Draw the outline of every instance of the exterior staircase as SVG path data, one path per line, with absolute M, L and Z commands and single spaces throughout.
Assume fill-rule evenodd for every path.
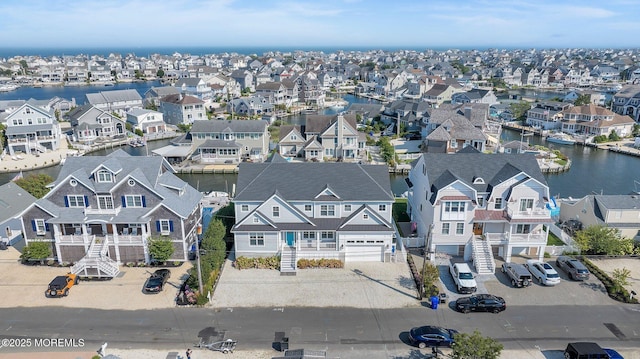
M 284 246 L 281 251 L 280 270 L 280 275 L 296 275 L 297 267 L 297 259 L 296 252 L 295 248 L 292 248 L 288 246 Z
M 473 263 L 478 274 L 495 274 L 495 259 L 494 259 L 491 246 L 488 241 L 483 239 L 479 237 L 475 237 L 477 238 L 472 239 L 473 257 Z
M 82 277 L 103 278 L 111 278 L 116 277 L 119 273 L 119 267 L 118 263 L 107 256 L 109 246 L 107 238 L 104 236 L 100 242 L 94 237 L 86 254 L 82 259 L 73 265 L 71 272 Z

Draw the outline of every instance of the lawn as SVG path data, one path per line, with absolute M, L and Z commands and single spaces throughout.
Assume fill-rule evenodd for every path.
M 554 233 L 549 232 L 547 243 L 548 246 L 564 246 L 565 244 L 560 238 L 553 234 Z
M 397 222 L 408 222 L 410 221 L 410 217 L 408 216 L 406 212 L 407 208 L 407 199 L 405 198 L 396 198 L 396 199 L 393 205 L 392 210 L 393 219 Z

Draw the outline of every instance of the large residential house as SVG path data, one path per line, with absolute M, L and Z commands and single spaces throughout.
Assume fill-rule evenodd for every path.
M 143 108 L 142 98 L 136 89 L 127 89 L 125 90 L 102 91 L 98 93 L 90 93 L 86 94 L 87 102 L 104 111 L 118 114 L 119 116 L 124 117 L 128 111 L 134 108 Z
M 618 92 L 613 97 L 613 111 L 621 115 L 629 115 L 635 122 L 640 123 L 640 85 L 626 85 Z
M 583 228 L 594 226 L 604 226 L 617 229 L 623 238 L 630 238 L 640 242 L 640 223 L 637 218 L 640 218 L 640 198 L 635 194 L 627 195 L 588 195 L 579 199 L 564 199 L 559 202 L 560 208 L 559 221 L 564 222 L 570 220 L 574 220 L 580 222 Z
M 281 105 L 286 104 L 287 94 L 287 88 L 280 82 L 268 82 L 260 84 L 256 88 L 256 94 L 261 96 L 267 99 L 270 104 L 275 105 Z
M 190 132 L 192 139 L 193 160 L 201 163 L 224 164 L 236 164 L 244 160 L 248 160 L 256 162 L 263 162 L 269 153 L 269 134 L 267 121 L 261 120 L 200 120 L 194 122 Z
M 525 123 L 528 125 L 537 129 L 548 130 L 560 130 L 562 126 L 563 111 L 573 106 L 569 103 L 553 101 L 536 102 L 532 108 L 527 111 Z
M 107 156 L 92 156 L 68 157 L 55 181 L 50 186 L 50 191 L 23 211 L 21 215 L 26 243 L 45 242 L 50 244 L 55 260 L 59 263 L 75 263 L 71 272 L 100 276 L 112 277 L 118 274 L 119 265 L 127 263 L 151 263 L 153 259 L 149 251 L 150 240 L 154 238 L 166 238 L 172 242 L 174 249 L 170 261 L 188 261 L 188 248 L 197 238 L 197 230 L 201 217 L 200 201 L 202 197 L 201 193 L 173 174 L 171 167 L 160 155 L 137 160 L 120 149 Z
M 12 181 L 0 186 L 0 243 L 13 246 L 19 250 L 24 246 L 24 242 L 22 234 L 22 223 L 19 216 L 21 212 L 37 200 L 37 199 Z
M 549 201 L 549 188 L 534 156 L 530 154 L 483 154 L 471 149 L 451 155 L 434 153 L 425 154 L 413 163 L 408 179 L 408 211 L 415 228 L 415 243 L 408 243 L 408 246 L 425 246 L 432 258 L 437 252 L 455 256 L 463 256 L 465 260 L 472 260 L 478 273 L 493 273 L 495 269 L 494 255 L 501 257 L 507 262 L 511 261 L 512 255 L 525 254 L 542 260 L 546 246 L 549 225 L 554 222 L 549 211 L 545 206 Z
M 166 125 L 164 121 L 163 115 L 161 112 L 145 109 L 134 109 L 126 113 L 126 122 L 130 124 L 134 130 L 137 129 L 141 131 L 145 134 L 152 134 L 166 131 Z
M 6 125 L 5 134 L 7 138 L 7 148 L 10 155 L 15 156 L 19 152 L 28 154 L 40 152 L 43 153 L 49 150 L 57 150 L 60 146 L 60 142 L 64 139 L 58 122 L 55 117 L 54 110 L 35 106 L 28 101 L 22 105 L 8 115 L 5 120 Z
M 451 98 L 451 102 L 459 104 L 474 103 L 483 103 L 491 105 L 497 103 L 498 103 L 498 99 L 492 90 L 472 89 L 465 92 L 461 92 L 452 94 Z
M 612 131 L 617 133 L 618 136 L 625 137 L 631 135 L 635 122 L 631 117 L 624 115 L 620 115 L 603 107 L 592 104 L 587 105 L 572 107 L 563 111 L 562 125 L 561 130 L 568 133 L 584 134 L 588 136 L 598 136 L 603 135 L 608 136 Z
M 439 153 L 454 153 L 470 146 L 482 152 L 486 150 L 487 145 L 490 140 L 495 142 L 500 137 L 499 133 L 493 133 L 489 125 L 488 104 L 472 103 L 468 103 L 463 105 L 457 104 L 444 104 L 437 108 L 432 110 L 426 128 L 426 132 L 424 152 Z
M 179 78 L 174 85 L 178 89 L 180 93 L 196 97 L 204 101 L 210 100 L 212 97 L 212 90 L 202 78 L 196 77 Z
M 300 126 L 286 126 L 282 128 L 278 146 L 278 150 L 281 155 L 287 157 L 301 157 L 308 161 L 316 161 L 321 162 L 327 159 L 345 161 L 360 161 L 365 159 L 365 149 L 366 135 L 356 130 L 356 115 L 337 115 L 307 115 L 304 131 Z
M 351 163 L 291 163 L 284 160 L 278 155 L 274 155 L 272 161 L 260 164 L 244 163 L 240 165 L 237 186 L 237 195 L 233 198 L 236 222 L 232 230 L 236 256 L 255 257 L 281 256 L 281 272 L 295 272 L 298 259 L 337 259 L 348 262 L 369 261 L 389 261 L 395 249 L 392 210 L 394 199 L 386 166 L 362 165 Z
M 110 113 L 89 104 L 87 104 L 76 108 L 69 112 L 65 117 L 69 119 L 73 132 L 74 140 L 81 142 L 92 142 L 98 140 L 106 140 L 115 138 L 117 136 L 123 136 L 126 132 L 126 127 L 124 121 Z
M 438 83 L 433 85 L 434 86 L 423 94 L 423 99 L 427 102 L 433 107 L 437 107 L 447 101 L 451 101 L 453 94 L 458 91 L 455 87 L 447 84 L 442 84 Z
M 200 120 L 207 120 L 206 112 L 203 101 L 193 96 L 180 94 L 168 95 L 159 99 L 158 111 L 163 114 L 164 120 L 167 124 L 177 125 L 182 124 L 188 125 Z
M 180 93 L 179 89 L 173 86 L 164 86 L 162 87 L 153 87 L 146 91 L 144 95 L 144 99 L 143 101 L 145 107 L 150 106 L 159 106 L 159 99 L 166 96 L 171 95 L 176 95 Z

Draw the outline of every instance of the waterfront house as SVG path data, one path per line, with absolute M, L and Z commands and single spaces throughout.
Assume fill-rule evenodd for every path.
M 24 245 L 24 241 L 22 233 L 22 223 L 19 214 L 25 209 L 37 200 L 36 198 L 20 187 L 16 183 L 12 181 L 0 186 L 0 243 L 16 247 L 20 251 Z
M 5 119 L 6 126 L 5 133 L 7 140 L 7 148 L 10 156 L 20 159 L 18 153 L 32 154 L 43 153 L 50 150 L 56 150 L 60 147 L 60 143 L 64 138 L 57 120 L 53 109 L 47 109 L 34 105 L 29 100 L 15 110 L 7 115 Z
M 369 261 L 389 261 L 394 251 L 392 208 L 394 197 L 391 189 L 387 166 L 363 165 L 352 163 L 290 163 L 277 156 L 272 161 L 260 164 L 240 163 L 237 185 L 237 195 L 233 198 L 236 222 L 232 230 L 236 256 L 255 257 L 281 256 L 281 271 L 296 271 L 298 259 L 337 259 L 348 262 Z
M 284 125 L 280 127 L 280 137 L 278 143 L 278 152 L 281 156 L 286 157 L 297 157 L 301 155 L 303 147 L 306 141 L 304 136 L 302 134 L 301 125 Z
M 472 103 L 462 105 L 458 104 L 446 104 L 432 110 L 425 127 L 426 137 L 425 146 L 422 152 L 450 153 L 454 153 L 468 146 L 475 148 L 480 151 L 484 151 L 490 138 L 499 138 L 499 134 L 488 135 L 485 131 L 489 132 L 488 117 L 489 106 L 486 104 Z
M 98 140 L 109 140 L 114 138 L 123 137 L 126 133 L 126 126 L 124 121 L 111 113 L 107 112 L 89 104 L 85 104 L 72 110 L 65 116 L 70 122 L 74 138 L 77 141 L 86 143 Z
M 171 167 L 160 155 L 137 160 L 120 149 L 106 156 L 92 156 L 68 157 L 57 178 L 50 186 L 50 191 L 42 198 L 37 200 L 20 214 L 26 243 L 41 242 L 50 243 L 54 259 L 59 263 L 75 263 L 71 270 L 75 273 L 94 273 L 101 276 L 117 276 L 119 265 L 127 263 L 151 263 L 153 259 L 149 251 L 149 243 L 152 238 L 166 238 L 172 242 L 174 250 L 169 261 L 188 261 L 188 248 L 197 238 L 197 228 L 201 218 L 200 202 L 202 194 L 172 173 Z
M 265 161 L 269 151 L 269 134 L 267 121 L 261 120 L 199 120 L 194 122 L 190 132 L 192 139 L 193 160 L 202 163 L 220 164 L 227 163 L 236 164 L 243 160 L 249 160 L 257 162 Z
M 495 255 L 510 263 L 512 255 L 525 254 L 542 260 L 547 241 L 548 227 L 554 221 L 545 205 L 549 200 L 549 188 L 534 156 L 530 154 L 486 154 L 467 149 L 454 155 L 435 153 L 426 153 L 413 163 L 409 176 L 408 206 L 407 211 L 416 229 L 414 243 L 406 243 L 410 246 L 426 247 L 432 258 L 438 253 L 464 257 L 467 261 L 472 259 L 478 273 L 495 273 Z
M 612 101 L 613 101 L 613 111 L 621 115 L 628 115 L 636 122 L 640 122 L 640 85 L 626 85 L 621 90 L 614 94 Z
M 451 101 L 452 96 L 457 90 L 455 87 L 447 84 L 442 84 L 438 83 L 433 85 L 433 87 L 424 93 L 423 98 L 428 103 L 433 107 L 437 107 L 442 104 L 446 101 Z
M 134 109 L 126 113 L 126 122 L 130 124 L 134 130 L 136 129 L 141 131 L 145 134 L 150 134 L 164 132 L 166 131 L 166 125 L 164 121 L 163 115 L 161 112 L 145 109 Z
M 365 147 L 366 138 L 365 134 L 357 131 L 356 115 L 339 114 L 337 115 L 308 115 L 306 118 L 306 124 L 304 127 L 304 137 L 306 141 L 302 149 L 304 153 L 298 154 L 302 157 L 309 159 L 314 158 L 318 160 L 360 161 L 364 159 L 366 154 Z M 319 150 L 317 144 L 320 144 L 321 148 Z
M 173 86 L 164 86 L 162 87 L 152 87 L 145 92 L 143 102 L 145 107 L 152 106 L 158 107 L 159 103 L 159 99 L 166 96 L 171 95 L 175 95 L 180 93 L 179 89 Z
M 268 82 L 260 84 L 256 87 L 256 95 L 259 95 L 267 99 L 268 102 L 273 105 L 282 105 L 286 103 L 287 91 L 286 87 L 280 82 Z
M 483 103 L 491 105 L 499 102 L 498 101 L 496 96 L 492 90 L 473 89 L 463 92 L 452 94 L 451 98 L 451 102 L 456 104 L 477 103 Z
M 250 71 L 237 69 L 237 70 L 233 71 L 229 77 L 235 81 L 239 86 L 241 91 L 243 91 L 248 88 L 250 92 L 255 92 L 254 77 Z
M 228 104 L 229 109 L 226 110 L 229 111 L 233 114 L 246 117 L 270 115 L 274 113 L 274 105 L 266 98 L 261 95 L 252 95 L 248 97 L 243 97 L 231 100 Z
M 128 111 L 134 108 L 143 108 L 142 102 L 142 98 L 136 90 L 132 89 L 128 89 L 124 90 L 103 91 L 96 93 L 86 93 L 87 103 L 92 105 L 103 111 L 113 113 L 117 113 L 121 118 L 125 116 Z
M 618 136 L 623 137 L 631 135 L 635 121 L 630 117 L 617 114 L 610 110 L 603 107 L 597 106 L 592 103 L 588 105 L 578 106 L 565 109 L 562 113 L 563 116 L 562 123 L 561 132 L 580 134 L 588 136 L 596 136 L 603 135 L 607 136 L 613 132 L 617 133 Z
M 165 96 L 159 99 L 158 111 L 162 113 L 166 123 L 176 126 L 180 124 L 188 125 L 194 123 L 194 121 L 203 120 L 207 119 L 206 112 L 203 101 L 196 97 L 180 93 Z
M 527 110 L 525 124 L 534 128 L 544 130 L 560 130 L 562 126 L 561 122 L 563 118 L 563 110 L 570 108 L 572 105 L 566 102 L 550 101 L 536 102 L 528 111 Z
M 574 220 L 580 222 L 583 228 L 598 225 L 613 228 L 619 231 L 621 237 L 634 239 L 636 241 L 640 241 L 640 223 L 637 218 L 640 218 L 640 197 L 635 194 L 629 194 L 627 195 L 588 195 L 579 199 L 562 199 L 560 202 L 560 221 L 565 222 L 570 220 Z

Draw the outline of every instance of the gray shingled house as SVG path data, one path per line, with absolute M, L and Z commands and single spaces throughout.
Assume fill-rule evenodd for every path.
M 172 241 L 175 249 L 170 261 L 187 261 L 189 247 L 197 238 L 197 228 L 201 218 L 200 201 L 202 194 L 172 173 L 171 167 L 160 155 L 134 159 L 122 150 L 118 150 L 107 156 L 68 157 L 55 181 L 50 185 L 51 189 L 44 197 L 36 201 L 21 213 L 26 244 L 39 241 L 50 242 L 54 258 L 60 263 L 76 263 L 72 269 L 74 273 L 87 273 L 93 270 L 95 275 L 108 276 L 118 275 L 118 265 L 131 262 L 148 263 L 153 260 L 148 250 L 149 238 L 164 237 Z
M 240 163 L 236 195 L 234 199 L 236 223 L 232 230 L 236 256 L 261 257 L 281 255 L 281 272 L 295 272 L 298 259 L 339 259 L 345 261 L 389 261 L 394 251 L 394 231 L 391 212 L 394 199 L 386 166 L 362 165 L 355 163 L 290 163 L 275 154 L 269 163 Z

